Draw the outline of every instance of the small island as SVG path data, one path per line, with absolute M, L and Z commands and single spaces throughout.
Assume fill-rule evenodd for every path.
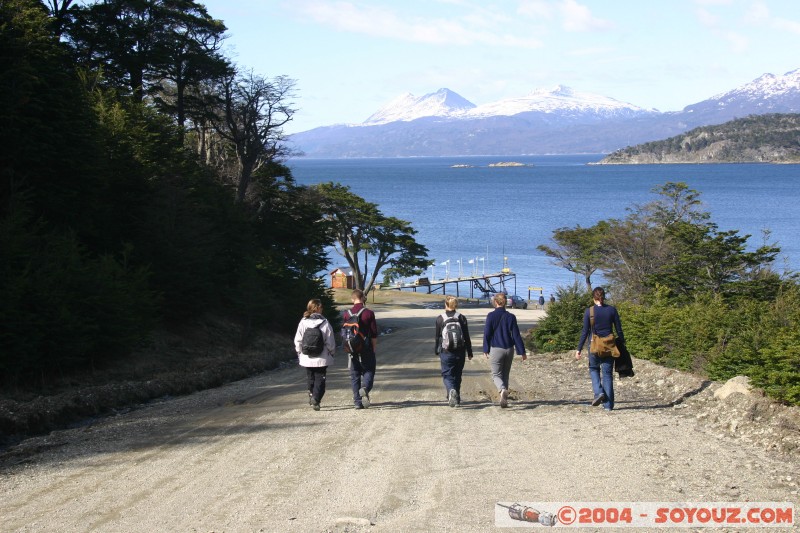
M 474 168 L 474 165 L 464 164 L 455 164 L 450 166 L 452 167 L 450 168 Z
M 527 167 L 532 166 L 534 165 L 517 162 L 500 162 L 496 163 L 492 163 L 487 166 L 489 167 Z

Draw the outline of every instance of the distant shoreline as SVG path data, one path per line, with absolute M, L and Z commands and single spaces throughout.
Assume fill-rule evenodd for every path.
M 536 165 L 529 163 L 524 163 L 512 161 L 508 161 L 504 162 L 491 163 L 485 166 L 489 168 L 497 168 L 520 167 L 532 167 Z M 453 164 L 450 168 L 475 168 L 475 165 L 467 164 Z
M 685 161 L 649 161 L 645 162 L 639 161 L 601 161 L 585 163 L 588 166 L 625 166 L 648 165 L 733 165 L 795 165 L 800 164 L 800 162 L 776 161 Z

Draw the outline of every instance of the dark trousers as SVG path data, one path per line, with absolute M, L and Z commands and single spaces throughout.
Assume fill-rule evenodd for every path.
M 442 351 L 440 354 L 441 369 L 446 395 L 448 395 L 451 389 L 455 389 L 459 398 L 462 379 L 462 375 L 465 364 L 466 357 L 465 353 L 459 354 L 446 351 Z
M 306 367 L 307 381 L 308 389 L 309 393 L 315 401 L 320 402 L 325 394 L 326 386 L 326 377 L 327 367 Z
M 372 390 L 376 368 L 376 356 L 372 353 L 367 352 L 351 358 L 350 374 L 353 393 L 354 403 L 359 406 L 362 402 L 359 390 L 363 387 L 368 394 Z

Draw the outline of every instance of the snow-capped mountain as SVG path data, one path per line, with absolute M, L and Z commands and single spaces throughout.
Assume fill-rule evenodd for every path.
M 730 91 L 713 96 L 707 100 L 685 107 L 684 112 L 706 115 L 713 114 L 727 120 L 752 114 L 798 112 L 798 101 L 800 101 L 800 68 L 778 76 L 767 73 L 751 82 Z
M 483 118 L 493 116 L 511 116 L 531 112 L 560 113 L 564 112 L 598 114 L 612 116 L 621 113 L 626 114 L 647 111 L 631 104 L 621 102 L 612 98 L 585 92 L 578 92 L 567 86 L 559 85 L 551 89 L 536 89 L 527 95 L 519 98 L 510 98 L 477 106 L 467 114 L 468 118 Z
M 462 114 L 477 106 L 458 94 L 443 87 L 436 92 L 417 97 L 410 93 L 406 93 L 394 99 L 364 121 L 363 125 L 373 125 L 384 124 L 397 121 L 410 121 L 425 117 L 449 117 Z
M 449 119 L 469 120 L 501 116 L 512 116 L 524 113 L 562 113 L 609 117 L 618 116 L 629 116 L 647 111 L 639 107 L 607 97 L 583 92 L 577 92 L 567 86 L 560 85 L 549 89 L 536 89 L 524 97 L 508 98 L 478 106 L 456 93 L 443 87 L 436 92 L 417 97 L 410 93 L 405 93 L 390 102 L 363 122 L 360 126 L 371 126 L 399 121 L 410 121 L 430 117 Z
M 778 76 L 767 73 L 751 82 L 731 91 L 711 97 L 711 100 L 719 101 L 721 105 L 726 105 L 743 100 L 755 103 L 765 102 L 771 105 L 787 97 L 796 98 L 800 92 L 800 68 Z
M 734 118 L 769 113 L 800 113 L 800 69 L 778 76 L 767 74 L 738 88 L 686 107 L 682 111 L 662 113 L 594 94 L 578 92 L 563 86 L 535 90 L 523 97 L 510 98 L 477 106 L 447 88 L 421 97 L 406 94 L 392 101 L 362 123 L 323 127 L 295 134 L 291 138 L 296 148 L 311 157 L 387 157 L 465 155 L 507 155 L 573 153 L 608 153 L 624 147 L 674 136 L 699 126 L 724 123 Z

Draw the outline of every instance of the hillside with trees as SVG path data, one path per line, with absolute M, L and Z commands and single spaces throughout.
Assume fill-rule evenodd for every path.
M 332 321 L 337 315 L 323 272 L 329 267 L 327 252 L 341 235 L 341 225 L 333 225 L 332 213 L 346 210 L 333 199 L 323 204 L 318 190 L 296 184 L 285 161 L 291 154 L 282 129 L 295 115 L 295 81 L 285 76 L 266 77 L 234 63 L 221 52 L 226 26 L 193 0 L 110 0 L 78 3 L 71 0 L 11 0 L 0 2 L 0 227 L 0 389 L 6 392 L 42 391 L 76 373 L 94 372 L 134 356 L 156 330 L 179 330 L 210 314 L 237 325 L 232 344 L 246 347 L 257 331 L 292 334 L 309 298 L 322 298 Z M 425 267 L 426 249 L 416 243 L 409 224 L 381 214 L 376 205 L 363 203 L 371 215 L 358 221 L 369 240 L 358 253 L 378 255 L 390 267 L 393 257 L 408 254 Z
M 778 272 L 773 263 L 781 250 L 770 242 L 767 234 L 759 247 L 748 246 L 749 235 L 740 235 L 737 230 L 721 230 L 701 207 L 700 194 L 683 183 L 667 183 L 655 189 L 658 198 L 646 204 L 630 206 L 626 218 L 603 220 L 590 227 L 561 228 L 553 232 L 552 243 L 537 246 L 556 264 L 580 276 L 586 283 L 557 289 L 558 299 L 533 334 L 533 348 L 539 351 L 574 350 L 581 331 L 583 311 L 591 304 L 592 275 L 600 272 L 608 283 L 607 290 L 622 316 L 625 341 L 632 354 L 668 367 L 690 371 L 718 381 L 744 374 L 769 395 L 781 401 L 800 405 L 800 284 L 796 272 Z
M 650 142 L 618 150 L 610 154 L 596 164 L 649 164 L 690 163 L 800 163 L 800 114 L 767 114 L 738 119 L 717 125 L 699 127 L 682 134 L 664 140 Z

